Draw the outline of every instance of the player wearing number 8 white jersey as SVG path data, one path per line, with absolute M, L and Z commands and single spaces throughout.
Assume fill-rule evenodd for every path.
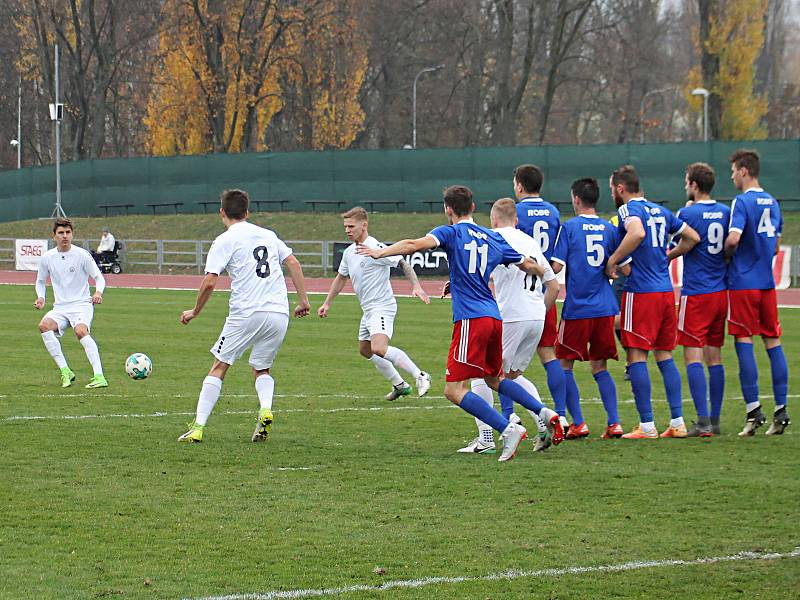
M 231 278 L 231 292 L 228 317 L 217 341 L 211 349 L 214 361 L 208 375 L 204 380 L 198 401 L 196 419 L 187 432 L 179 437 L 179 441 L 202 442 L 204 427 L 220 395 L 224 377 L 229 367 L 251 347 L 249 363 L 253 370 L 260 409 L 252 441 L 262 441 L 267 438 L 273 419 L 271 410 L 275 383 L 269 371 L 286 333 L 289 316 L 287 290 L 281 266 L 286 266 L 298 295 L 298 304 L 294 311 L 296 317 L 306 316 L 310 310 L 301 266 L 288 247 L 272 231 L 247 222 L 249 199 L 246 192 L 239 190 L 227 190 L 222 193 L 220 215 L 227 230 L 214 241 L 207 258 L 206 275 L 200 287 L 195 307 L 182 313 L 181 322 L 186 325 L 199 314 L 210 297 L 222 272 L 227 272 Z

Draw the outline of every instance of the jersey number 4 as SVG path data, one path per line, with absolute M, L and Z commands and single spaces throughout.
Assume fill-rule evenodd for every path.
M 757 228 L 757 234 L 766 233 L 767 237 L 775 237 L 776 229 L 772 222 L 769 206 L 762 211 Z
M 270 267 L 268 261 L 268 249 L 264 246 L 258 246 L 253 251 L 253 255 L 257 262 L 255 270 L 256 275 L 261 278 L 267 278 L 270 274 Z
M 475 240 L 472 240 L 471 242 L 464 244 L 464 249 L 469 251 L 468 273 L 475 273 L 479 268 L 482 277 L 487 269 L 489 245 L 483 244 L 479 246 Z M 478 258 L 480 255 L 480 265 L 478 268 Z

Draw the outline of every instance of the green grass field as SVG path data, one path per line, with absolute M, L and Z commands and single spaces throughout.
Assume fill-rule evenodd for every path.
M 250 443 L 257 403 L 246 362 L 232 368 L 201 445 L 180 445 L 175 441 L 192 419 L 200 384 L 211 362 L 207 349 L 215 340 L 227 310 L 227 294 L 216 293 L 200 318 L 184 328 L 177 320 L 181 310 L 193 305 L 194 293 L 111 289 L 95 317 L 93 333 L 101 349 L 111 387 L 106 390 L 59 389 L 57 372 L 38 335 L 31 288 L 0 285 L 4 333 L 11 344 L 4 356 L 0 398 L 0 575 L 0 598 L 304 598 L 295 590 L 343 588 L 338 598 L 731 598 L 796 598 L 800 583 L 800 557 L 670 565 L 665 561 L 731 556 L 743 551 L 789 553 L 800 545 L 798 455 L 800 439 L 793 427 L 782 437 L 737 438 L 744 416 L 732 345 L 724 347 L 728 383 L 722 435 L 709 440 L 605 441 L 598 438 L 605 420 L 588 367 L 576 371 L 592 436 L 534 456 L 527 441 L 513 462 L 500 465 L 493 456 L 459 456 L 454 451 L 474 435 L 474 421 L 442 398 L 444 362 L 450 335 L 450 303 L 436 300 L 429 306 L 402 298 L 394 341 L 435 377 L 430 396 L 385 403 L 386 381 L 355 351 L 359 309 L 353 297 L 338 298 L 328 319 L 295 319 L 273 370 L 276 387 L 274 436 L 265 444 Z M 783 310 L 785 349 L 792 373 L 790 411 L 797 392 L 800 310 Z M 136 383 L 124 376 L 123 361 L 133 351 L 147 352 L 156 366 L 150 379 Z M 90 379 L 89 365 L 71 332 L 63 340 L 64 351 L 81 384 Z M 637 421 L 629 389 L 614 364 L 625 429 Z M 651 560 L 659 564 L 621 572 L 565 572 L 570 567 L 602 567 Z M 654 375 L 656 418 L 662 428 L 669 417 L 659 377 Z M 356 591 L 349 587 L 418 579 L 430 585 Z M 771 393 L 765 352 L 757 349 L 764 395 Z M 528 373 L 546 394 L 542 368 L 536 363 Z M 556 570 L 529 576 L 484 577 L 491 574 Z M 435 577 L 468 579 L 430 582 Z

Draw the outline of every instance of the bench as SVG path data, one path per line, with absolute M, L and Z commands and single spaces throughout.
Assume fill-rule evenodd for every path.
M 316 211 L 316 205 L 327 206 L 334 206 L 337 210 L 341 210 L 341 206 L 347 202 L 340 200 L 306 200 L 304 204 L 311 204 L 311 211 Z
M 370 212 L 375 212 L 374 209 L 375 206 L 387 206 L 391 205 L 395 207 L 395 211 L 399 213 L 400 207 L 404 204 L 404 200 L 363 200 L 359 203 L 366 205 Z
M 207 209 L 205 208 L 209 205 L 213 205 L 220 206 L 220 200 L 209 200 L 205 201 L 199 201 L 196 203 L 203 206 L 203 213 L 207 215 Z
M 434 206 L 438 206 L 441 211 L 444 203 L 442 199 L 438 199 L 436 200 L 422 200 L 421 202 L 429 206 L 429 212 L 434 213 Z
M 183 205 L 183 202 L 164 202 L 160 203 L 155 203 L 145 204 L 145 206 L 150 207 L 154 213 L 151 214 L 155 215 L 157 206 L 158 207 L 170 206 L 174 207 L 175 214 L 178 214 L 178 207 Z
M 285 210 L 285 205 L 290 201 L 285 199 L 265 199 L 263 200 L 250 200 L 250 204 L 256 206 L 256 210 L 259 211 L 261 210 L 261 204 L 265 204 L 268 206 L 272 204 L 278 204 L 281 212 Z
M 136 205 L 132 204 L 97 204 L 98 208 L 103 208 L 105 211 L 105 216 L 108 217 L 109 209 L 114 208 L 125 208 L 125 215 L 128 215 L 129 208 L 132 208 Z

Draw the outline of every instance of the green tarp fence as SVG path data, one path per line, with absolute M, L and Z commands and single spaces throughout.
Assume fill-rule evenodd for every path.
M 579 177 L 595 177 L 600 181 L 602 193 L 600 210 L 610 211 L 612 205 L 606 182 L 612 169 L 629 162 L 639 170 L 647 197 L 654 200 L 666 200 L 673 209 L 683 204 L 684 169 L 689 162 L 706 161 L 716 169 L 718 181 L 714 193 L 716 198 L 731 199 L 736 193 L 730 179 L 729 155 L 739 147 L 756 148 L 762 156 L 761 183 L 785 205 L 785 210 L 800 209 L 800 140 L 779 141 L 473 148 L 455 149 L 371 150 L 237 154 L 92 160 L 62 164 L 62 206 L 69 216 L 104 215 L 101 204 L 132 204 L 131 214 L 149 214 L 148 203 L 183 202 L 180 212 L 203 212 L 200 201 L 215 200 L 225 188 L 239 187 L 248 191 L 253 199 L 286 199 L 286 210 L 309 211 L 308 200 L 343 200 L 346 207 L 367 200 L 403 200 L 402 211 L 428 211 L 432 207 L 424 202 L 441 199 L 441 188 L 457 183 L 472 187 L 479 210 L 487 210 L 486 202 L 512 194 L 512 174 L 514 166 L 524 163 L 538 164 L 545 172 L 543 196 L 552 201 L 568 201 L 570 182 Z M 51 166 L 0 172 L 0 222 L 50 216 L 55 200 L 55 168 Z M 335 210 L 337 205 L 322 205 L 322 210 Z M 396 208 L 379 206 L 380 211 Z M 168 206 L 158 212 L 173 211 Z M 113 215 L 124 209 L 112 209 Z

